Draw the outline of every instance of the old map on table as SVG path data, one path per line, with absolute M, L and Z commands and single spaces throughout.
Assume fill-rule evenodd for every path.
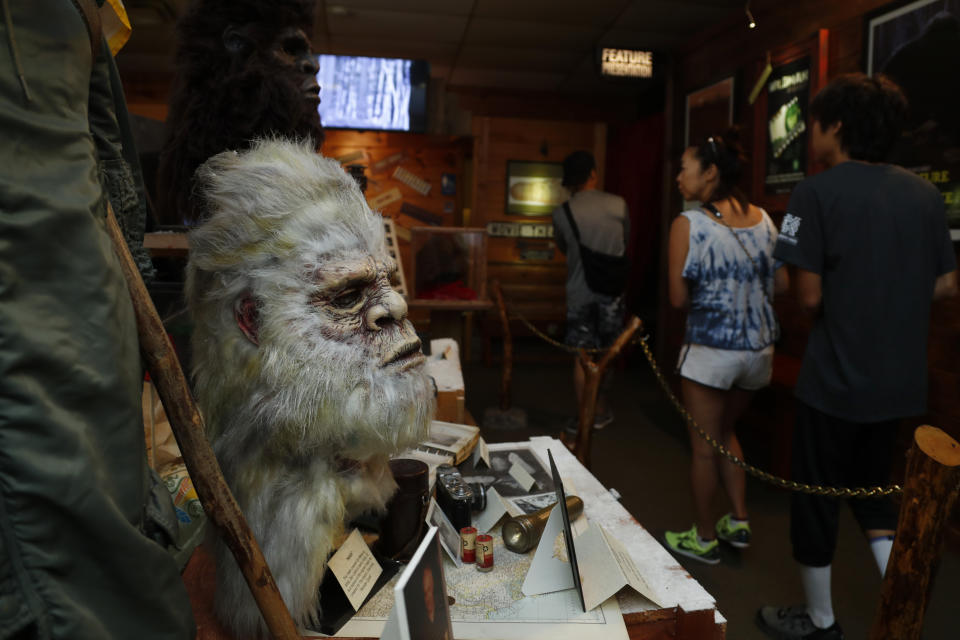
M 516 554 L 504 548 L 498 532 L 495 536 L 495 565 L 492 572 L 478 572 L 471 563 L 457 569 L 448 558 L 444 558 L 444 573 L 449 594 L 456 601 L 449 607 L 455 636 L 458 640 L 479 640 L 496 638 L 502 640 L 523 640 L 534 637 L 545 637 L 558 640 L 581 640 L 628 638 L 616 598 L 611 598 L 600 607 L 586 613 L 582 612 L 576 591 L 572 589 L 543 595 L 524 597 L 521 588 L 533 554 Z M 379 637 L 393 604 L 392 581 L 380 590 L 336 636 L 341 637 Z

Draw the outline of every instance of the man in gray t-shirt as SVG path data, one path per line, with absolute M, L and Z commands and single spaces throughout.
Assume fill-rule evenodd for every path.
M 563 204 L 553 212 L 554 234 L 558 249 L 567 256 L 567 314 L 566 345 L 581 348 L 600 348 L 610 346 L 620 332 L 624 313 L 623 295 L 605 295 L 591 290 L 587 283 L 580 254 L 580 243 L 594 251 L 616 256 L 625 255 L 627 239 L 629 235 L 629 216 L 626 203 L 622 197 L 598 190 L 599 180 L 593 155 L 585 151 L 577 151 L 565 158 L 563 184 L 572 194 L 567 204 L 581 236 L 578 243 Z M 612 418 L 602 394 L 598 402 L 595 427 L 600 428 L 610 422 Z M 579 407 L 583 397 L 584 375 L 579 360 L 574 361 L 574 382 Z

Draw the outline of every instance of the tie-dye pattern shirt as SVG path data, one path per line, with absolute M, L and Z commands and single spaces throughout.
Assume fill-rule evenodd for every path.
M 740 350 L 760 350 L 772 344 L 778 336 L 778 327 L 771 304 L 774 291 L 774 271 L 780 264 L 774 262 L 773 253 L 777 238 L 777 228 L 764 210 L 760 222 L 750 227 L 731 229 L 701 210 L 689 210 L 681 213 L 690 222 L 689 249 L 682 274 L 690 286 L 690 306 L 687 317 L 686 342 L 723 349 Z

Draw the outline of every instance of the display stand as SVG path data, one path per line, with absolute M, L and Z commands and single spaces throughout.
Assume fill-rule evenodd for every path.
M 658 593 L 658 599 L 668 605 L 661 608 L 629 589 L 623 590 L 616 596 L 630 636 L 633 640 L 644 639 L 674 638 L 680 640 L 724 640 L 727 620 L 716 610 L 715 600 L 660 544 L 558 440 L 546 436 L 530 439 L 529 446 L 544 460 L 548 449 L 553 452 L 560 475 L 573 486 L 584 501 L 587 517 L 623 543 L 630 555 Z M 233 640 L 222 628 L 213 616 L 212 602 L 215 583 L 213 561 L 202 545 L 193 556 L 183 575 L 191 600 L 198 629 L 196 640 Z

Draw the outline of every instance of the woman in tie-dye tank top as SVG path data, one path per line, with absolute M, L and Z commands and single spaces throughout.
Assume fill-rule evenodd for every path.
M 743 457 L 734 427 L 754 391 L 769 384 L 772 368 L 773 344 L 779 332 L 772 304 L 774 293 L 787 289 L 786 268 L 774 262 L 772 255 L 778 231 L 765 211 L 749 202 L 737 185 L 745 162 L 734 130 L 724 135 L 709 136 L 684 152 L 676 184 L 685 200 L 704 203 L 699 207 L 685 211 L 671 225 L 669 248 L 669 293 L 672 306 L 687 310 L 686 335 L 678 366 L 684 402 L 697 424 L 734 454 Z M 721 560 L 717 537 L 739 548 L 749 547 L 751 534 L 745 500 L 745 471 L 723 458 L 702 438 L 691 432 L 692 457 L 691 477 L 697 521 L 691 530 L 665 533 L 666 543 L 675 552 L 713 565 Z M 715 522 L 712 502 L 721 479 L 732 510 Z

